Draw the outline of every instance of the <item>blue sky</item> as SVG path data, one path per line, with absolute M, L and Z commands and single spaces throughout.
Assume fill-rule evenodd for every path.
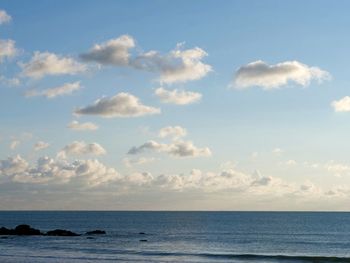
M 11 19 L 4 17 L 0 27 L 0 40 L 4 41 L 0 49 L 0 103 L 1 107 L 0 146 L 0 187 L 3 191 L 0 209 L 150 209 L 250 210 L 347 210 L 350 193 L 350 166 L 347 150 L 350 112 L 348 69 L 350 39 L 347 30 L 350 20 L 347 11 L 350 4 L 346 1 L 224 1 L 102 1 L 4 1 L 0 7 Z M 73 114 L 79 109 L 86 109 L 102 97 L 118 108 L 121 103 L 130 103 L 131 95 L 141 103 L 136 110 L 140 116 L 130 116 L 130 112 L 107 112 L 106 104 L 93 108 L 93 113 Z M 40 78 L 33 62 L 36 54 L 50 54 L 58 58 L 40 69 Z M 187 103 L 178 93 L 172 96 L 172 103 L 166 102 L 156 92 L 161 87 L 167 91 L 186 92 Z M 66 127 L 73 121 L 95 125 L 96 129 Z M 42 94 L 54 88 L 62 88 L 64 93 L 49 98 Z M 127 92 L 128 102 L 111 98 Z M 94 44 L 113 52 L 107 54 L 94 50 Z M 77 90 L 67 92 L 67 85 L 79 82 Z M 169 126 L 167 137 L 159 137 L 159 130 Z M 5 49 L 10 40 L 15 41 L 13 53 Z M 38 161 L 45 157 L 51 159 L 44 168 Z M 127 154 L 132 147 L 139 147 L 136 154 Z M 164 76 L 172 77 L 171 81 L 159 81 Z M 184 51 L 181 58 L 173 54 Z M 188 132 L 186 136 L 179 134 L 179 130 Z M 190 94 L 201 97 L 190 100 Z M 123 45 L 130 45 L 125 52 Z

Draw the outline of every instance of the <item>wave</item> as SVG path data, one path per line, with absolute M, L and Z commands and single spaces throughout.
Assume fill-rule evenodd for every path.
M 267 262 L 304 262 L 323 263 L 340 262 L 345 263 L 350 262 L 350 257 L 325 256 L 300 255 L 278 255 L 256 254 L 226 254 L 204 253 L 175 253 L 159 252 L 161 253 L 153 252 L 142 252 L 141 255 L 154 256 L 161 256 L 186 257 L 190 256 L 197 257 L 201 257 L 221 259 L 242 260 L 256 262 L 262 261 Z
M 278 255 L 256 254 L 228 254 L 206 253 L 192 253 L 170 252 L 161 252 L 151 251 L 147 252 L 133 251 L 118 251 L 120 252 L 113 255 L 138 255 L 142 257 L 142 262 L 147 259 L 148 256 L 157 258 L 159 257 L 160 262 L 169 262 L 167 261 L 162 261 L 167 257 L 174 259 L 178 258 L 175 262 L 186 262 L 186 258 L 190 258 L 192 257 L 196 258 L 200 257 L 208 259 L 214 262 L 217 260 L 221 262 L 225 259 L 225 262 L 268 262 L 301 263 L 342 263 L 350 263 L 350 257 L 324 256 L 300 255 Z M 45 259 L 49 262 L 59 260 L 87 260 L 90 262 L 114 262 L 121 259 L 118 257 L 96 257 L 92 255 L 84 257 L 73 255 L 66 256 L 34 255 L 26 255 L 0 254 L 0 258 L 36 258 Z M 140 260 L 133 258 L 132 261 L 136 262 Z M 153 258 L 152 262 L 159 262 Z M 181 261 L 184 259 L 185 257 L 185 261 Z

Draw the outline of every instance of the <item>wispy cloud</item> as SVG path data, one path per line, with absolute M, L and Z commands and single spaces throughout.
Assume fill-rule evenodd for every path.
M 82 131 L 93 131 L 98 129 L 98 126 L 95 124 L 91 122 L 88 122 L 80 123 L 77 121 L 73 121 L 67 125 L 67 127 L 73 130 Z
M 27 91 L 25 94 L 26 97 L 30 97 L 41 96 L 51 99 L 60 96 L 70 95 L 74 92 L 79 90 L 83 87 L 80 85 L 80 81 L 76 81 L 78 82 L 69 83 L 65 83 L 64 85 L 56 87 L 43 90 L 35 90 L 35 89 Z
M 155 95 L 159 98 L 161 102 L 171 104 L 183 105 L 195 103 L 201 100 L 202 96 L 202 94 L 195 92 L 188 91 L 175 89 L 173 90 L 168 90 L 161 87 L 155 90 Z

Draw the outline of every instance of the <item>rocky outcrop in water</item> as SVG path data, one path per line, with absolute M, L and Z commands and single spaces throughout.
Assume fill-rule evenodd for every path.
M 42 235 L 41 231 L 37 229 L 32 228 L 28 225 L 22 224 L 23 225 L 19 225 L 14 229 L 8 229 L 4 227 L 1 227 L 0 230 L 0 235 Z
M 101 235 L 106 234 L 106 231 L 102 230 L 96 230 L 92 231 L 89 231 L 84 234 L 88 235 Z
M 72 232 L 68 230 L 57 229 L 55 230 L 49 231 L 44 235 L 51 236 L 79 236 L 79 234 Z
M 0 236 L 17 235 L 37 235 L 56 236 L 79 236 L 81 235 L 68 230 L 58 229 L 52 230 L 45 233 L 28 225 L 24 224 L 16 226 L 17 227 L 13 229 L 10 229 L 3 227 L 0 228 Z M 105 234 L 107 233 L 103 230 L 92 230 L 94 231 L 90 231 L 86 232 L 86 235 L 98 235 Z

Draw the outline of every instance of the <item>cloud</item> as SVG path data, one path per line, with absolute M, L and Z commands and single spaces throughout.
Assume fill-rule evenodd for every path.
M 39 142 L 35 143 L 34 148 L 35 151 L 39 151 L 47 148 L 51 145 L 50 144 L 42 141 L 37 141 Z
M 7 86 L 11 86 L 11 87 L 20 85 L 21 82 L 19 78 L 8 78 L 4 76 L 0 76 L 0 83 L 1 83 Z
M 333 160 L 330 161 L 324 165 L 324 167 L 327 171 L 331 173 L 335 176 L 339 176 L 348 175 L 350 174 L 350 166 L 346 164 L 338 163 Z
M 331 105 L 334 109 L 335 112 L 349 112 L 350 110 L 350 97 L 348 96 L 346 96 L 339 100 L 334 100 L 331 104 Z
M 32 166 L 19 156 L 0 161 L 0 175 L 15 183 L 30 184 L 70 184 L 77 186 L 90 188 L 95 187 L 114 181 L 120 177 L 120 176 L 116 170 L 112 168 L 108 168 L 97 160 L 76 160 L 70 163 L 66 160 L 49 158 L 50 157 L 42 157 L 38 159 L 36 165 Z
M 50 99 L 53 98 L 60 96 L 69 95 L 71 95 L 73 92 L 81 89 L 80 81 L 76 81 L 78 82 L 69 83 L 65 83 L 64 85 L 52 88 L 46 89 L 41 91 L 35 90 L 31 90 L 25 93 L 25 96 L 30 97 L 38 96 L 42 96 Z
M 294 166 L 298 164 L 297 163 L 295 160 L 291 159 L 292 160 L 288 160 L 286 163 L 286 165 L 290 166 Z
M 80 55 L 81 59 L 87 62 L 96 62 L 103 65 L 126 66 L 129 64 L 129 55 L 130 57 L 129 50 L 135 46 L 134 40 L 131 36 L 123 35 L 115 39 L 113 39 L 101 44 L 97 44 L 88 52 Z
M 132 167 L 132 166 L 145 164 L 153 162 L 157 159 L 153 158 L 151 158 L 141 157 L 136 159 L 124 158 L 123 160 L 123 164 L 127 167 Z
M 184 128 L 180 126 L 168 126 L 160 129 L 159 133 L 159 137 L 162 138 L 170 137 L 174 139 L 179 139 L 177 138 L 185 137 L 187 134 L 187 130 Z
M 204 50 L 198 47 L 184 50 L 182 48 L 183 44 L 178 44 L 176 48 L 167 54 L 163 55 L 156 51 L 150 51 L 137 56 L 132 62 L 132 66 L 136 68 L 148 71 L 160 73 L 159 82 L 169 84 L 179 82 L 184 82 L 201 79 L 202 78 L 212 71 L 212 67 L 209 65 L 202 62 L 202 59 L 209 55 Z
M 99 127 L 95 124 L 91 122 L 80 123 L 77 121 L 73 121 L 67 125 L 67 127 L 73 130 L 82 131 L 91 131 L 99 129 L 97 128 Z
M 17 174 L 22 173 L 27 170 L 28 166 L 29 166 L 27 162 L 19 155 L 17 155 L 13 157 L 10 157 L 4 160 L 0 160 L 0 175 L 1 177 L 6 176 L 10 176 L 14 174 Z
M 168 144 L 164 144 L 156 142 L 151 140 L 137 147 L 132 147 L 128 152 L 128 154 L 139 154 L 145 151 L 151 151 L 167 153 L 168 154 L 175 157 L 206 157 L 211 156 L 212 153 L 208 147 L 203 148 L 199 148 L 194 145 L 191 141 L 178 141 Z
M 142 104 L 138 98 L 128 93 L 123 92 L 109 98 L 107 97 L 96 100 L 93 104 L 79 109 L 75 110 L 75 114 L 80 115 L 96 115 L 107 118 L 118 117 L 136 117 L 146 115 L 159 114 L 161 109 L 148 106 Z
M 7 13 L 5 10 L 0 10 L 0 25 L 7 23 L 9 23 L 12 19 L 12 17 L 8 14 Z
M 266 90 L 278 88 L 292 82 L 302 86 L 308 86 L 311 81 L 314 80 L 321 82 L 330 78 L 331 77 L 329 73 L 317 67 L 310 67 L 297 61 L 287 61 L 273 65 L 269 65 L 263 61 L 259 60 L 240 67 L 235 74 L 234 80 L 231 86 L 237 89 L 244 89 L 255 86 L 261 87 Z
M 86 65 L 80 63 L 70 57 L 64 57 L 53 53 L 45 52 L 40 52 L 36 51 L 31 59 L 28 63 L 20 63 L 22 70 L 22 74 L 25 76 L 36 79 L 39 79 L 47 75 L 66 75 L 64 74 L 73 75 L 80 73 L 85 72 L 87 69 Z
M 188 91 L 175 89 L 173 90 L 168 90 L 161 87 L 155 90 L 155 95 L 158 96 L 161 101 L 161 102 L 165 103 L 181 105 L 191 104 L 200 101 L 202 97 L 202 94 L 195 92 Z
M 58 154 L 59 158 L 64 158 L 68 155 L 102 155 L 106 154 L 106 151 L 100 144 L 96 143 L 86 143 L 83 141 L 75 141 L 70 144 L 66 145 Z
M 18 140 L 13 140 L 10 144 L 10 149 L 13 150 L 17 148 L 19 146 L 21 142 Z
M 274 148 L 272 151 L 273 154 L 279 155 L 283 153 L 284 151 L 282 149 L 278 148 Z
M 1 62 L 6 58 L 10 58 L 15 56 L 16 54 L 17 56 L 18 51 L 15 46 L 15 41 L 11 40 L 4 40 L 0 39 L 0 62 Z
M 135 46 L 135 40 L 130 35 L 123 35 L 119 37 L 94 46 L 86 53 L 81 54 L 80 57 L 83 61 L 90 62 L 95 62 L 102 65 L 109 65 L 134 68 L 140 70 L 158 73 L 160 75 L 159 80 L 162 83 L 169 83 L 184 82 L 201 79 L 213 70 L 211 66 L 202 62 L 202 61 L 208 54 L 202 49 L 198 47 L 190 49 L 183 49 L 183 44 L 178 44 L 175 49 L 166 54 L 162 54 L 154 50 L 142 53 L 132 57 L 130 52 Z

